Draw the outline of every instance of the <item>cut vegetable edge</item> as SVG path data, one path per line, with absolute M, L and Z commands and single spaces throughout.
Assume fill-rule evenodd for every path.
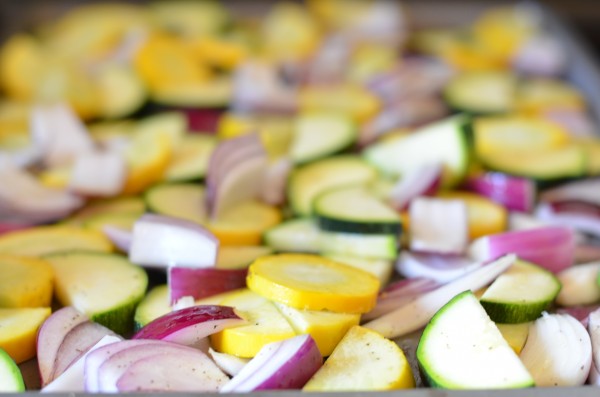
M 534 385 L 533 379 L 514 351 L 504 339 L 472 292 L 466 291 L 455 296 L 435 314 L 423 332 L 416 352 L 419 365 L 432 387 L 452 389 L 486 389 L 530 387 Z

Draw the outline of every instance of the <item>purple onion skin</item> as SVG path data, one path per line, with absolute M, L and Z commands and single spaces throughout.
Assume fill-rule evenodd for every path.
M 242 320 L 235 312 L 233 308 L 228 306 L 206 305 L 199 305 L 175 311 L 162 316 L 149 323 L 138 331 L 131 339 L 152 339 L 161 340 L 166 338 L 172 334 L 188 327 L 202 323 L 206 323 L 210 327 L 209 323 L 213 321 L 222 320 Z
M 322 365 L 323 359 L 313 338 L 309 336 L 301 346 L 289 360 L 262 383 L 255 388 L 255 390 L 271 390 L 294 389 L 301 389 Z
M 170 298 L 172 303 L 185 296 L 191 296 L 195 299 L 201 299 L 221 293 L 245 287 L 246 283 L 247 269 L 230 269 L 198 268 L 172 267 L 169 270 L 169 280 Z

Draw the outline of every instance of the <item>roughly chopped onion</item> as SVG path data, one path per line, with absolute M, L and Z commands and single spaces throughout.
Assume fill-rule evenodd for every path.
M 470 190 L 486 197 L 504 206 L 509 210 L 525 212 L 531 212 L 535 198 L 535 185 L 531 180 L 496 172 L 487 172 L 470 178 L 466 182 L 466 188 Z
M 396 270 L 405 277 L 410 278 L 422 277 L 430 279 L 442 284 L 453 280 L 483 265 L 480 263 L 459 255 L 449 255 L 422 253 L 416 253 L 404 251 L 400 253 L 396 265 Z
M 435 194 L 440 186 L 443 169 L 441 163 L 432 163 L 421 166 L 406 174 L 394 185 L 390 194 L 390 202 L 395 209 L 402 210 L 407 209 L 412 200 L 421 196 L 431 196 Z

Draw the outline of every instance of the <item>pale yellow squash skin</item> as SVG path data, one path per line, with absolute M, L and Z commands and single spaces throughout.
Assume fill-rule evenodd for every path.
M 48 307 L 44 308 L 0 308 L 0 348 L 6 351 L 13 359 L 16 363 L 21 363 L 35 357 L 36 353 L 36 339 L 38 330 L 41 325 L 51 313 L 51 309 Z

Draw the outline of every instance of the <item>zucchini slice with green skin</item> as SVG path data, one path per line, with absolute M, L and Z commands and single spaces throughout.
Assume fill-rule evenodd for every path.
M 419 365 L 430 386 L 437 388 L 454 389 L 501 389 L 533 387 L 535 382 L 512 348 L 508 344 L 471 291 L 465 291 L 452 299 L 436 313 L 423 332 L 416 353 Z
M 338 254 L 361 257 L 394 260 L 397 256 L 398 252 L 399 240 L 398 236 L 390 234 L 372 234 L 368 235 L 351 233 L 331 232 L 321 231 L 319 239 L 320 252 L 332 254 Z
M 526 155 L 516 155 L 513 153 L 503 153 L 480 155 L 479 159 L 484 166 L 489 169 L 517 176 L 530 178 L 534 180 L 539 184 L 549 184 L 573 178 L 579 178 L 585 176 L 587 171 L 587 159 L 585 151 L 580 146 L 569 144 L 562 147 L 547 151 L 535 153 L 529 153 Z
M 266 244 L 278 252 L 300 252 L 315 253 L 319 251 L 319 247 L 320 231 L 316 221 L 311 218 L 298 218 L 286 221 L 272 228 L 265 233 L 264 238 Z
M 294 163 L 299 164 L 310 162 L 342 151 L 353 144 L 357 138 L 357 129 L 352 119 L 345 115 L 337 113 L 310 113 L 302 115 L 296 120 L 295 127 L 295 134 L 293 142 L 290 149 L 290 155 Z
M 12 358 L 5 351 L 0 348 L 0 393 L 16 393 L 25 391 L 25 385 L 23 377 L 18 366 Z
M 171 163 L 164 174 L 167 181 L 174 182 L 200 180 L 204 178 L 206 174 L 210 157 L 214 149 L 217 145 L 217 140 L 212 136 L 197 134 L 186 134 L 176 148 Z
M 58 300 L 63 306 L 73 306 L 97 322 L 122 335 L 131 332 L 133 328 L 133 318 L 136 307 L 144 296 L 148 283 L 148 276 L 142 268 L 131 263 L 124 257 L 119 255 L 81 251 L 73 251 L 48 255 L 44 257 L 55 271 L 55 293 Z
M 495 71 L 475 71 L 461 74 L 452 79 L 445 89 L 443 95 L 450 108 L 459 111 L 475 115 L 507 113 L 511 111 L 516 105 L 516 100 L 517 80 L 515 75 L 507 72 Z
M 470 159 L 470 150 L 468 128 L 469 118 L 464 115 L 458 115 L 428 125 L 408 135 L 388 140 L 381 141 L 370 146 L 364 153 L 365 159 L 386 174 L 395 176 L 404 174 L 424 165 L 434 163 L 439 163 L 443 165 L 442 184 L 445 188 L 459 184 L 467 173 Z
M 480 302 L 492 320 L 499 323 L 516 324 L 535 320 L 547 309 L 557 296 L 561 288 L 561 283 L 555 275 L 539 266 L 519 259 L 503 274 L 494 281 L 482 296 Z
M 327 191 L 316 198 L 314 204 L 314 210 L 320 229 L 325 231 L 367 234 L 392 234 L 399 235 L 402 229 L 400 217 L 398 213 L 371 194 L 364 187 L 350 187 Z
M 377 178 L 377 172 L 375 168 L 359 157 L 349 156 L 338 156 L 325 159 L 314 162 L 297 169 L 293 172 L 290 178 L 288 188 L 288 195 L 292 209 L 297 214 L 301 216 L 308 216 L 312 214 L 313 210 L 313 202 L 316 197 L 327 190 L 338 187 L 354 185 L 365 185 L 373 181 Z
M 180 218 L 192 221 L 201 224 L 206 223 L 207 219 L 204 202 L 205 198 L 205 191 L 204 187 L 193 183 L 168 183 L 155 186 L 146 191 L 144 198 L 147 206 L 150 211 L 158 214 Z
M 139 304 L 135 310 L 134 319 L 134 331 L 137 331 L 147 324 L 159 317 L 168 313 L 171 312 L 172 308 L 170 304 L 169 290 L 167 284 L 163 284 L 153 287 Z

